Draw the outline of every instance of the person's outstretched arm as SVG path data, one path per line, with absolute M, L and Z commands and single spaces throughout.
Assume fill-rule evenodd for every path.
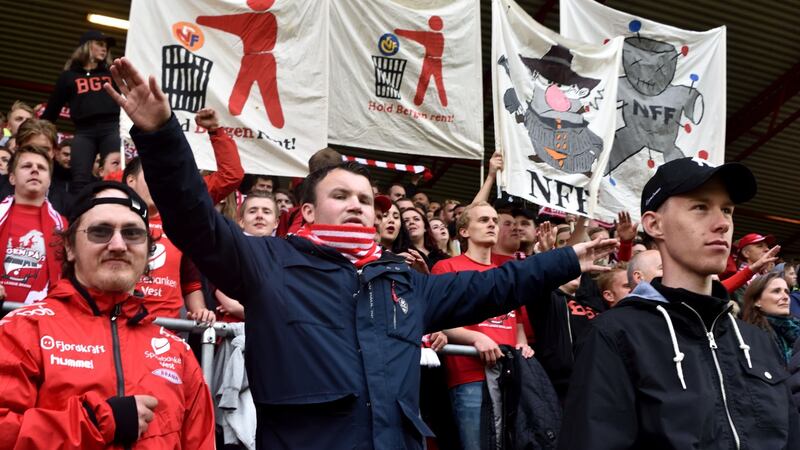
M 245 174 L 235 141 L 225 131 L 219 124 L 218 113 L 212 108 L 205 108 L 197 112 L 195 119 L 196 125 L 207 129 L 214 153 L 218 170 L 204 177 L 205 182 L 213 204 L 217 204 L 238 188 L 242 181 Z
M 242 288 L 259 280 L 269 270 L 263 266 L 272 261 L 270 251 L 258 251 L 259 263 L 253 262 L 256 245 L 270 247 L 265 239 L 250 239 L 245 237 L 238 226 L 225 218 L 214 209 L 204 183 L 195 164 L 192 152 L 178 121 L 172 113 L 169 102 L 152 75 L 146 81 L 126 57 L 114 61 L 110 71 L 121 93 L 115 92 L 108 83 L 104 87 L 131 119 L 134 125 L 131 134 L 141 158 L 147 184 L 162 218 L 165 231 L 176 246 L 191 257 L 202 273 L 207 275 L 220 289 L 243 301 Z
M 584 271 L 602 271 L 610 269 L 595 265 L 594 261 L 607 255 L 616 248 L 618 241 L 614 239 L 597 240 L 551 251 L 533 256 L 521 261 L 511 261 L 497 268 L 481 272 L 469 271 L 439 275 L 414 275 L 416 292 L 426 303 L 425 329 L 430 332 L 478 323 L 490 317 L 496 316 L 538 299 L 549 298 L 549 292 L 580 275 Z
M 488 174 L 481 188 L 472 201 L 473 204 L 480 202 L 489 202 L 491 191 L 496 182 L 496 177 L 498 170 L 503 170 L 503 159 L 501 151 L 495 151 L 489 161 L 489 167 Z

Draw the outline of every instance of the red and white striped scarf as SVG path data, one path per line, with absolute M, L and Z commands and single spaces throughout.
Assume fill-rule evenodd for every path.
M 295 234 L 311 241 L 318 245 L 328 246 L 338 251 L 358 268 L 372 261 L 379 259 L 381 255 L 381 248 L 375 241 L 375 227 L 348 226 L 319 224 L 305 224 Z

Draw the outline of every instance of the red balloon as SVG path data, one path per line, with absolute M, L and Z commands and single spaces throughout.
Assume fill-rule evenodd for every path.
M 691 133 L 692 131 L 692 129 L 691 124 L 687 123 L 684 126 L 686 133 Z
M 648 167 L 652 169 L 653 168 L 655 167 L 655 161 L 651 159 L 650 158 L 647 162 Z
M 689 51 L 689 47 L 684 45 L 681 49 L 681 53 L 684 57 L 687 56 L 687 55 Z
M 707 160 L 709 156 L 708 152 L 705 150 L 700 150 L 698 153 L 698 157 L 702 159 Z

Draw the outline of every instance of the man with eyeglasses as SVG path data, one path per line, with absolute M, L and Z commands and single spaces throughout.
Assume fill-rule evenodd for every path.
M 22 146 L 11 158 L 9 166 L 9 181 L 13 188 L 13 194 L 5 198 L 0 204 L 0 248 L 4 249 L 2 265 L 0 269 L 0 299 L 4 298 L 17 302 L 30 303 L 41 300 L 46 297 L 48 290 L 60 278 L 61 270 L 52 242 L 55 231 L 66 229 L 67 222 L 56 210 L 47 198 L 53 167 L 53 163 L 46 148 L 33 146 Z
M 50 291 L 46 300 L 12 311 L 0 323 L 0 448 L 32 448 L 101 449 L 135 445 L 137 449 L 185 448 L 192 449 L 214 449 L 213 404 L 200 368 L 188 346 L 177 336 L 155 325 L 134 288 L 147 266 L 148 257 L 154 243 L 148 232 L 148 213 L 144 201 L 130 188 L 115 182 L 98 182 L 86 187 L 79 196 L 70 218 L 70 226 L 62 233 L 63 277 Z

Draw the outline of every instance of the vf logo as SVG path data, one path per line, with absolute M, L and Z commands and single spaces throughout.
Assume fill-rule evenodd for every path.
M 176 22 L 172 27 L 173 34 L 177 41 L 188 50 L 193 51 L 199 50 L 204 44 L 204 36 L 202 30 L 195 24 L 188 22 Z

